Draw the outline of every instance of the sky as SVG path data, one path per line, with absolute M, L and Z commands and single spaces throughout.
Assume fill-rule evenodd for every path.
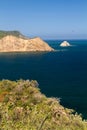
M 87 39 L 87 0 L 0 0 L 0 30 L 17 30 L 30 37 L 34 37 L 38 36 L 44 39 Z

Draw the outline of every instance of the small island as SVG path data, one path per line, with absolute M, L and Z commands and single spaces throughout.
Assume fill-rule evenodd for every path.
M 18 31 L 0 31 L 0 52 L 24 52 L 39 51 L 53 51 L 55 50 L 51 47 L 44 41 L 40 38 L 38 37 L 33 38 L 29 38 L 25 36 Z
M 67 47 L 71 46 L 69 42 L 65 41 L 64 41 L 59 45 L 62 47 Z

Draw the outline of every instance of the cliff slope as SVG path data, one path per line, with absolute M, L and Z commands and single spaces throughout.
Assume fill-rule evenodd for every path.
M 83 120 L 82 120 L 81 116 L 77 114 L 73 114 L 73 110 L 72 110 L 65 108 L 61 105 L 60 104 L 59 99 L 55 98 L 47 98 L 45 95 L 41 94 L 40 90 L 39 90 L 37 81 L 31 80 L 18 80 L 17 82 L 15 81 L 3 80 L 1 81 L 0 82 L 0 130 L 87 130 L 87 121 Z
M 26 52 L 31 51 L 51 51 L 55 50 L 48 45 L 48 44 L 38 37 L 30 39 L 24 36 L 20 33 L 14 33 L 14 30 L 12 34 L 12 32 L 8 33 L 4 33 L 0 35 L 0 52 L 21 52 L 28 51 Z

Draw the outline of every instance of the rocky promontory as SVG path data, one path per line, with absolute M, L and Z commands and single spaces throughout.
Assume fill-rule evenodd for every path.
M 0 31 L 0 52 L 23 52 L 38 51 L 54 51 L 54 49 L 50 47 L 47 43 L 40 38 L 38 37 L 30 39 L 32 38 L 28 38 L 20 33 L 21 32 L 15 31 Z
M 69 42 L 65 41 L 64 41 L 59 45 L 62 47 L 67 47 L 71 46 Z

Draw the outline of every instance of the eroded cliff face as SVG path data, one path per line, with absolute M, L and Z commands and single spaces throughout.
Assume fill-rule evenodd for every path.
M 6 36 L 1 39 L 0 40 L 0 52 L 23 52 L 28 51 L 26 52 L 33 51 L 52 51 L 55 50 L 48 45 L 48 44 L 38 37 L 36 38 L 31 39 L 27 38 L 22 38 L 10 35 L 9 35 L 7 36 Z

